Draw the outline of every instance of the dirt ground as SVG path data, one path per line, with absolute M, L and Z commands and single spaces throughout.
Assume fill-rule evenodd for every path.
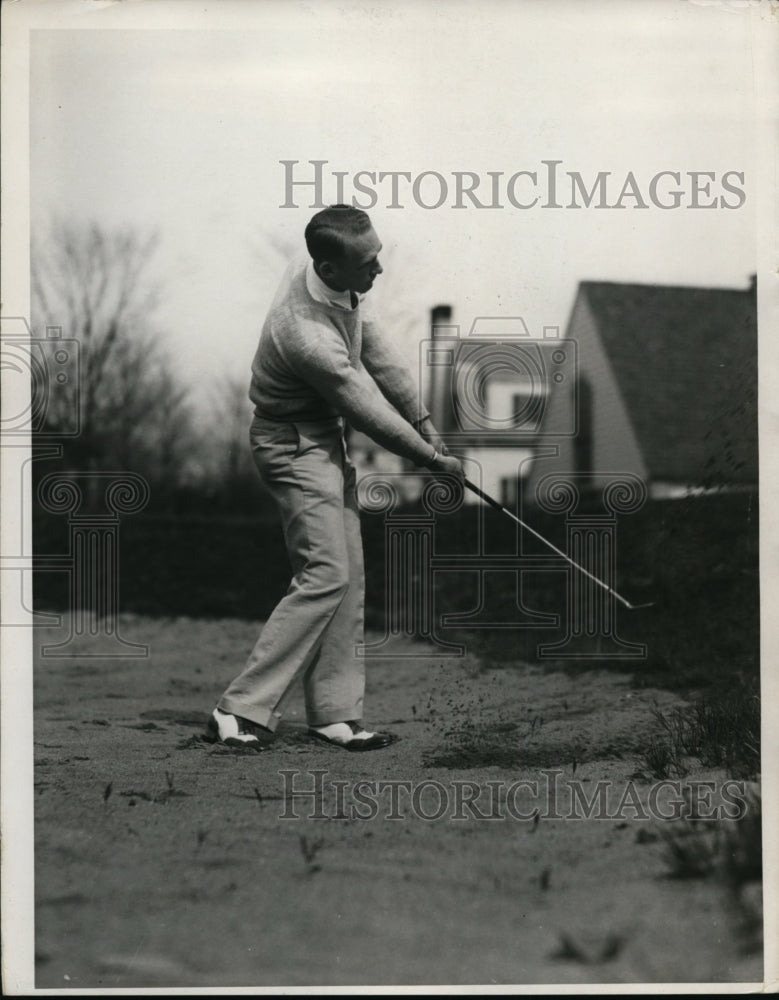
M 205 720 L 222 689 L 238 671 L 258 632 L 256 622 L 121 617 L 123 638 L 149 644 L 148 659 L 37 658 L 35 670 L 36 946 L 37 988 L 258 987 L 322 985 L 761 982 L 763 954 L 721 879 L 671 879 L 660 820 L 637 818 L 629 808 L 614 818 L 562 819 L 525 785 L 508 809 L 505 792 L 515 781 L 578 782 L 585 789 L 606 778 L 620 794 L 631 785 L 645 802 L 652 785 L 639 751 L 656 707 L 667 710 L 680 703 L 676 694 L 637 686 L 628 674 L 596 667 L 564 671 L 519 665 L 486 670 L 472 659 L 429 658 L 424 647 L 400 642 L 394 658 L 369 662 L 365 722 L 397 733 L 398 743 L 371 754 L 351 754 L 310 741 L 299 697 L 291 704 L 273 749 L 261 754 L 233 751 L 202 739 Z M 358 781 L 410 781 L 398 794 L 394 820 L 389 799 L 377 797 L 379 816 L 362 819 L 352 794 Z M 310 790 L 317 779 L 326 793 L 317 813 L 312 798 L 290 798 L 290 790 Z M 498 798 L 480 801 L 479 819 L 454 798 L 489 792 Z M 35 644 L 57 641 L 63 630 L 40 629 Z M 759 884 L 744 896 L 759 910 Z

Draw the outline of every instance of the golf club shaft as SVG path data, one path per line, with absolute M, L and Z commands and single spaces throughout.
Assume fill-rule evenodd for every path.
M 538 539 L 613 596 L 627 608 L 633 610 L 634 606 L 605 583 L 573 560 L 562 551 L 514 514 L 486 493 L 465 477 L 464 485 L 486 503 L 493 508 L 502 512 Z

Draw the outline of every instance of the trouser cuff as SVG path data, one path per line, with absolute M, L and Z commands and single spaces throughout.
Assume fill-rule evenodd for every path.
M 272 732 L 276 730 L 281 719 L 281 714 L 264 709 L 245 705 L 226 697 L 222 697 L 217 706 L 220 711 L 241 717 L 266 728 Z
M 328 725 L 340 722 L 344 722 L 353 721 L 361 724 L 363 710 L 361 705 L 356 705 L 346 709 L 313 712 L 308 710 L 307 715 L 307 725 L 316 727 Z

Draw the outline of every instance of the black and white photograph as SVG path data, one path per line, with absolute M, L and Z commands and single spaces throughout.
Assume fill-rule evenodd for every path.
M 127 0 L 20 0 L 2 7 L 2 619 L 2 987 L 5 995 L 174 992 L 771 992 L 777 988 L 776 851 L 765 831 L 776 821 L 776 496 L 779 371 L 776 213 L 779 5 L 773 0 L 291 0 Z

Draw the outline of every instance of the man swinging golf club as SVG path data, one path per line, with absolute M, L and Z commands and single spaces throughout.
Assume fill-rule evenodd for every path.
M 355 470 L 349 459 L 344 440 L 344 421 L 392 452 L 437 472 L 464 478 L 461 462 L 448 454 L 420 401 L 415 381 L 370 314 L 363 299 L 382 270 L 378 257 L 382 246 L 365 211 L 338 204 L 317 213 L 304 230 L 309 259 L 293 262 L 287 269 L 265 321 L 252 366 L 250 397 L 256 408 L 249 438 L 261 479 L 277 502 L 294 575 L 288 590 L 267 621 L 242 673 L 227 687 L 209 721 L 211 736 L 231 745 L 263 750 L 270 742 L 297 679 L 302 678 L 310 734 L 328 744 L 356 752 L 388 747 L 394 736 L 363 729 L 364 661 L 355 656 L 355 647 L 363 641 L 364 577 Z

